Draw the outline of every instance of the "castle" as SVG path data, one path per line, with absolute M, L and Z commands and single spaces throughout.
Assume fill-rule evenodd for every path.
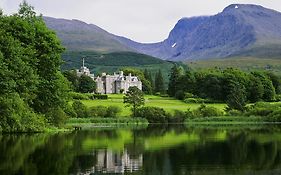
M 137 76 L 132 76 L 131 73 L 127 76 L 124 75 L 123 71 L 120 71 L 118 74 L 114 73 L 113 75 L 109 75 L 103 72 L 101 76 L 99 76 L 95 77 L 94 74 L 91 74 L 89 69 L 84 65 L 84 58 L 83 60 L 83 64 L 81 68 L 77 70 L 77 75 L 80 76 L 84 74 L 92 78 L 96 83 L 96 93 L 105 94 L 115 94 L 124 93 L 128 91 L 129 87 L 135 86 L 139 89 L 142 90 L 142 83 Z

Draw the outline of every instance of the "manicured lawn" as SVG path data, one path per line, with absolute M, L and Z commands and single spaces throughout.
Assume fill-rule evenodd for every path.
M 168 112 L 173 113 L 175 109 L 176 110 L 186 111 L 189 107 L 191 110 L 197 108 L 201 105 L 199 104 L 192 103 L 188 104 L 176 99 L 167 97 L 162 97 L 149 95 L 145 95 L 145 106 L 151 106 L 163 108 Z M 113 95 L 109 95 L 109 99 L 105 100 L 83 100 L 82 102 L 88 107 L 97 106 L 101 105 L 102 106 L 119 106 L 122 110 L 122 111 L 119 116 L 128 116 L 132 113 L 131 112 L 129 107 L 125 107 L 125 105 L 123 102 L 123 95 L 117 94 L 111 94 Z M 222 110 L 226 107 L 226 104 L 205 104 L 208 106 L 212 106 Z

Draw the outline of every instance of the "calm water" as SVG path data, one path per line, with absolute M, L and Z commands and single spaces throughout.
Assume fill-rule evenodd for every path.
M 0 174 L 21 174 L 30 175 L 37 174 L 41 175 L 46 174 L 54 175 L 75 174 L 136 174 L 159 175 L 186 175 L 184 174 L 201 175 L 240 174 L 246 175 L 281 174 L 281 126 L 267 126 L 263 128 L 258 126 L 244 127 L 189 128 L 177 125 L 171 126 L 161 126 L 157 125 L 143 129 L 90 129 L 70 133 L 48 134 L 40 134 L 0 135 Z

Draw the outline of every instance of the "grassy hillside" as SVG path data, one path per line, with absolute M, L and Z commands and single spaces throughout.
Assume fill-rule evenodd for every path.
M 155 74 L 160 68 L 163 74 L 166 84 L 168 80 L 168 75 L 170 70 L 174 63 L 169 62 L 156 58 L 146 55 L 137 53 L 129 52 L 118 52 L 103 54 L 101 53 L 88 51 L 80 52 L 68 51 L 70 52 L 65 52 L 62 56 L 65 63 L 63 64 L 62 69 L 67 70 L 72 69 L 76 69 L 80 68 L 82 63 L 81 59 L 82 57 L 86 58 L 85 61 L 85 65 L 95 74 L 100 74 L 103 72 L 112 73 L 117 71 L 121 68 L 126 67 L 134 67 L 142 70 L 147 69 L 153 73 L 151 74 Z
M 280 58 L 272 59 L 274 58 L 264 58 L 244 57 L 237 57 L 221 59 L 217 59 L 199 60 L 191 60 L 186 62 L 190 68 L 197 70 L 199 69 L 214 68 L 219 68 L 223 69 L 231 67 L 241 69 L 245 71 L 264 70 L 271 71 L 279 75 L 281 75 L 281 55 Z

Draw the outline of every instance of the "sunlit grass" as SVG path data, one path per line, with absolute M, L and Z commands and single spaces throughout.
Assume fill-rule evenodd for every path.
M 185 103 L 182 101 L 173 98 L 167 97 L 163 97 L 150 95 L 146 95 L 145 98 L 145 106 L 158 107 L 165 109 L 167 112 L 172 113 L 176 110 L 185 111 L 188 109 L 197 109 L 202 104 L 190 103 Z M 126 107 L 126 104 L 123 103 L 123 95 L 121 94 L 110 94 L 108 99 L 106 100 L 85 100 L 81 101 L 88 107 L 99 106 L 117 106 L 121 108 L 122 110 L 120 114 L 120 116 L 127 116 L 131 115 L 131 111 L 129 107 Z M 208 106 L 212 106 L 217 108 L 221 110 L 225 110 L 226 104 L 205 104 Z

